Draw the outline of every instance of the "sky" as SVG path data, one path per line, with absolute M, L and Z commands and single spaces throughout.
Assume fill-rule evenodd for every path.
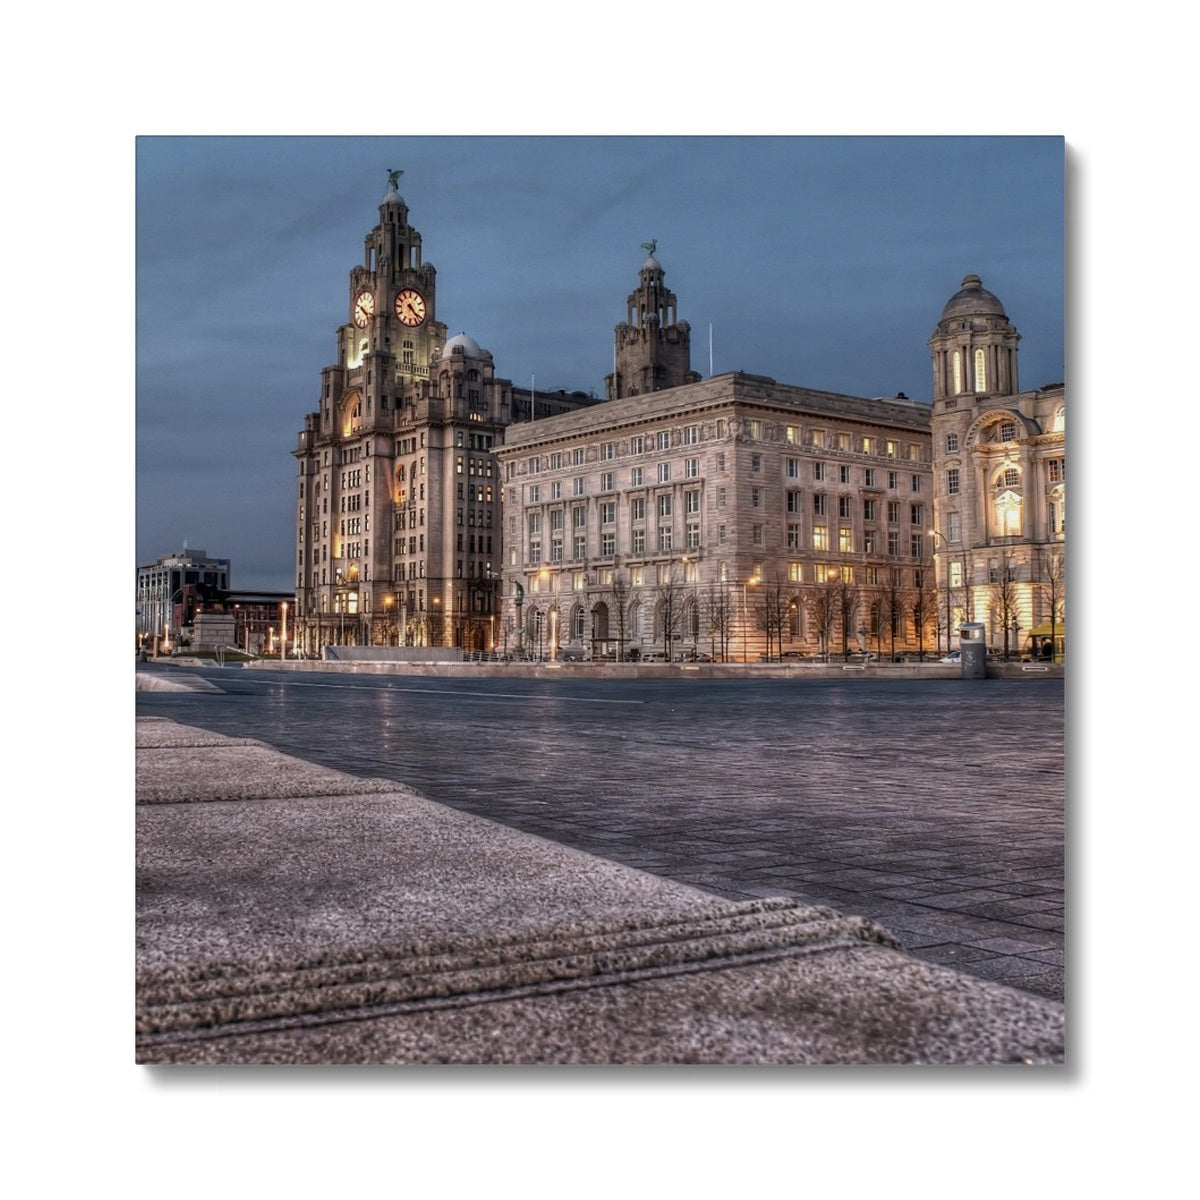
M 336 358 L 336 328 L 347 319 L 349 271 L 359 264 L 392 168 L 437 279 L 437 318 L 492 351 L 497 373 L 519 386 L 601 392 L 612 363 L 612 338 L 651 240 L 692 335 L 692 367 L 703 375 L 738 370 L 827 391 L 929 400 L 931 371 L 927 343 L 946 301 L 972 272 L 999 298 L 1021 335 L 1020 378 L 1023 389 L 1064 380 L 1064 142 L 1060 137 L 550 136 L 424 137 L 148 136 L 136 140 L 136 556 L 141 564 L 184 546 L 230 560 L 234 588 L 286 591 L 294 587 L 294 448 L 306 414 L 317 407 L 321 369 Z

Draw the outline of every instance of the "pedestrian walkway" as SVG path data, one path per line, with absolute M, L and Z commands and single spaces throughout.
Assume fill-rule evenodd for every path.
M 1062 1005 L 906 956 L 886 929 L 869 920 L 779 897 L 735 902 L 435 804 L 392 780 L 354 777 L 287 756 L 251 739 L 226 737 L 159 718 L 139 718 L 137 764 L 137 1059 L 144 1063 L 856 1063 L 1056 1064 L 1063 1061 Z

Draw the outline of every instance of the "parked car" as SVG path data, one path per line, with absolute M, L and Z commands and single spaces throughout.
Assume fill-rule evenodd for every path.
M 942 663 L 961 663 L 961 651 L 956 650 L 950 652 L 938 661 Z
M 812 657 L 807 651 L 788 650 L 783 652 L 780 656 L 782 660 L 804 660 Z

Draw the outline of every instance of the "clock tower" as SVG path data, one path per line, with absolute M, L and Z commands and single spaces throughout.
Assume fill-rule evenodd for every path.
M 328 645 L 478 645 L 483 629 L 494 630 L 492 557 L 498 563 L 499 493 L 490 451 L 511 415 L 511 382 L 495 379 L 492 356 L 464 334 L 448 340 L 446 325 L 437 319 L 435 268 L 422 260 L 421 234 L 409 224 L 408 206 L 397 189 L 401 171 L 390 171 L 376 226 L 365 236 L 363 260 L 349 272 L 346 321 L 337 330 L 337 361 L 322 370 L 319 409 L 307 415 L 297 451 L 297 635 L 306 653 L 319 654 Z

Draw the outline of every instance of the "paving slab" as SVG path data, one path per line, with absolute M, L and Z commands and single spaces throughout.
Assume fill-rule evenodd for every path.
M 143 1063 L 854 1063 L 1056 1064 L 1065 1060 L 1062 1005 L 907 955 L 887 928 L 862 916 L 780 895 L 730 900 L 432 802 L 392 781 L 356 778 L 284 756 L 261 744 L 138 720 L 136 1060 Z

